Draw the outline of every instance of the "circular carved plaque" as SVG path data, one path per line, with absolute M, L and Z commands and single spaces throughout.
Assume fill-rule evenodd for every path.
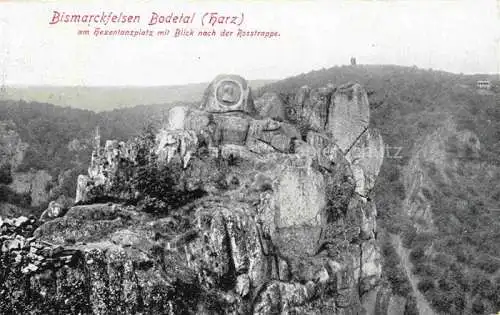
M 232 81 L 223 81 L 219 83 L 216 92 L 216 96 L 219 103 L 225 106 L 232 106 L 236 104 L 240 101 L 242 94 L 242 89 L 240 85 L 236 82 Z

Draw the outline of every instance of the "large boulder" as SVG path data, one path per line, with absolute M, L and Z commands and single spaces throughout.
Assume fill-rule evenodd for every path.
M 216 126 L 214 136 L 215 145 L 233 144 L 244 145 L 246 140 L 249 128 L 250 123 L 248 118 L 235 115 L 221 115 L 215 114 L 214 119 Z
M 333 95 L 328 112 L 328 120 L 327 133 L 330 133 L 334 142 L 346 153 L 368 127 L 370 118 L 369 104 L 367 94 L 364 88 L 359 83 L 350 83 L 337 88 Z
M 307 143 L 312 146 L 315 150 L 317 159 L 320 166 L 330 170 L 337 165 L 344 164 L 346 161 L 343 153 L 337 145 L 327 136 L 325 134 L 312 131 L 308 131 L 306 138 Z
M 273 92 L 266 92 L 259 98 L 255 100 L 255 106 L 258 112 L 261 117 L 270 118 L 279 121 L 284 121 L 286 118 L 286 109 L 284 103 L 278 94 Z
M 167 120 L 162 129 L 169 130 L 192 130 L 198 134 L 202 133 L 208 129 L 210 124 L 214 120 L 211 114 L 205 111 L 198 110 L 192 109 L 186 106 L 175 106 L 168 111 L 167 115 Z
M 291 153 L 294 139 L 300 139 L 300 135 L 297 129 L 292 125 L 267 118 L 268 119 L 256 120 L 252 120 L 249 128 L 246 145 L 251 151 L 259 153 L 267 153 L 276 152 Z
M 333 90 L 332 87 L 327 87 L 316 89 L 310 89 L 305 86 L 300 89 L 295 100 L 301 111 L 301 115 L 303 120 L 311 131 L 324 132 L 328 119 L 328 113 L 331 95 Z

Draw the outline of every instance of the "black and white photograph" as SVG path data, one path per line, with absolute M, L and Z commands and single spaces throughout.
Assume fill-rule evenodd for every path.
M 0 315 L 84 315 L 161 314 L 172 315 L 500 315 L 500 2 L 496 0 L 337 0 L 220 1 L 208 0 L 15 1 L 0 0 Z

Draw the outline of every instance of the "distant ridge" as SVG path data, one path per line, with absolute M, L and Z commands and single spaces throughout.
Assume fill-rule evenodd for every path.
M 91 110 L 97 112 L 107 111 L 116 109 L 134 107 L 140 105 L 162 104 L 182 102 L 197 102 L 201 100 L 203 92 L 209 82 L 182 85 L 158 86 L 94 86 L 15 86 L 7 87 L 3 99 L 18 101 L 48 103 L 60 106 Z M 271 80 L 254 80 L 249 82 L 253 89 L 257 89 L 262 86 L 274 82 Z
M 390 80 L 401 81 L 405 75 L 412 80 L 418 80 L 424 78 L 430 79 L 430 73 L 434 79 L 448 81 L 459 81 L 463 84 L 474 86 L 477 80 L 489 80 L 493 82 L 500 82 L 500 74 L 469 74 L 455 73 L 433 69 L 426 69 L 415 66 L 405 66 L 385 64 L 377 65 L 372 64 L 368 65 L 359 64 L 354 66 L 346 65 L 332 67 L 314 70 L 286 78 L 266 85 L 256 91 L 257 97 L 268 91 L 281 92 L 287 92 L 295 90 L 304 85 L 314 88 L 330 83 L 335 85 L 339 85 L 349 81 L 356 81 L 368 87 L 376 89 L 391 86 L 387 84 Z

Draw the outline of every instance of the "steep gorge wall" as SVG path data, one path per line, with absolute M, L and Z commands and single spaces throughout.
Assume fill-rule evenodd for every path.
M 459 169 L 465 167 L 460 161 L 466 158 L 471 158 L 478 156 L 481 145 L 478 136 L 469 130 L 465 130 L 457 131 L 455 124 L 450 121 L 442 127 L 434 132 L 428 135 L 418 143 L 405 170 L 404 179 L 406 194 L 403 207 L 409 216 L 414 219 L 418 230 L 424 231 L 428 230 L 430 231 L 435 230 L 433 215 L 433 196 L 446 185 L 450 186 L 454 184 L 451 174 L 456 174 L 460 173 Z M 454 148 L 454 152 L 449 152 L 451 141 Z M 468 167 L 481 167 L 469 163 Z
M 22 163 L 29 145 L 22 141 L 21 137 L 16 130 L 16 125 L 11 121 L 0 121 L 0 169 L 2 169 L 2 173 L 0 176 L 4 176 L 7 178 L 1 178 L 1 184 L 7 184 L 9 189 L 14 193 L 19 195 L 30 196 L 26 206 L 32 206 L 36 207 L 48 202 L 48 195 L 46 189 L 47 185 L 52 179 L 51 175 L 46 170 L 30 170 L 21 172 L 15 171 Z M 16 205 L 8 204 L 6 200 L 0 200 L 0 212 L 6 214 L 10 212 L 8 208 L 17 208 Z
M 495 230 L 497 217 L 494 211 L 499 201 L 495 196 L 499 175 L 499 169 L 494 160 L 487 158 L 487 150 L 482 149 L 482 143 L 474 132 L 465 129 L 459 130 L 454 123 L 448 123 L 418 142 L 404 173 L 406 193 L 403 209 L 411 220 L 402 234 L 404 248 L 399 244 L 395 247 L 403 256 L 403 262 L 412 285 L 420 289 L 416 293 L 420 311 L 424 312 L 428 307 L 426 303 L 432 307 L 435 313 L 452 314 L 480 314 L 494 311 L 497 306 L 496 295 L 488 291 L 482 291 L 484 287 L 495 288 L 498 264 L 494 253 L 498 252 Z
M 50 199 L 55 199 L 59 197 L 59 192 L 71 170 L 67 170 L 59 174 L 59 178 L 54 178 L 50 173 L 54 170 L 46 169 L 31 168 L 32 159 L 29 155 L 29 150 L 30 145 L 21 138 L 19 128 L 12 120 L 0 121 L 0 170 L 2 171 L 0 184 L 8 185 L 8 189 L 14 194 L 21 196 L 25 204 L 21 205 L 17 204 L 13 205 L 4 200 L 0 200 L 0 211 L 6 215 L 11 211 L 7 209 L 16 207 L 20 208 L 37 208 L 41 206 L 47 205 Z M 82 146 L 76 138 L 68 146 L 70 150 L 76 151 L 80 150 Z

